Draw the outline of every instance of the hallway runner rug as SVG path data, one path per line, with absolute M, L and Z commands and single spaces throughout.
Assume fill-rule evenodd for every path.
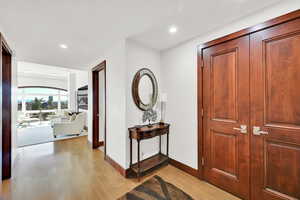
M 155 176 L 150 179 L 146 181 L 121 197 L 119 200 L 193 200 L 193 198 L 175 186 L 170 183 L 164 181 L 161 177 L 157 176 Z

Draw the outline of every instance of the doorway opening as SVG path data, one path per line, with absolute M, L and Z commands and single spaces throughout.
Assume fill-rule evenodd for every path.
M 87 71 L 33 63 L 29 62 L 18 62 L 18 69 L 17 74 L 18 84 L 18 88 L 16 92 L 17 100 L 17 142 L 18 147 L 22 147 L 50 142 L 88 135 L 87 125 L 88 101 L 88 73 Z
M 104 61 L 92 69 L 92 78 L 93 84 L 92 82 L 93 88 L 92 90 L 93 94 L 93 122 L 92 143 L 92 147 L 95 148 L 99 148 L 99 147 L 104 145 L 104 153 L 106 156 L 106 103 L 107 99 L 106 98 L 106 61 Z

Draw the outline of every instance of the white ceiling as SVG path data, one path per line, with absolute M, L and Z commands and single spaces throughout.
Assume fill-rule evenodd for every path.
M 25 61 L 51 65 L 80 68 L 85 67 L 100 57 L 103 51 L 113 43 L 124 38 L 142 31 L 151 26 L 160 19 L 169 15 L 168 9 L 174 0 L 74 0 L 0 0 L 0 23 L 8 40 L 16 52 L 18 59 Z M 61 43 L 69 45 L 67 50 L 58 48 Z
M 156 26 L 149 29 L 141 34 L 137 34 L 131 38 L 138 42 L 157 50 L 164 50 L 175 46 L 186 41 L 208 33 L 217 28 L 227 25 L 248 15 L 259 11 L 263 12 L 263 9 L 274 4 L 279 2 L 281 0 L 206 0 L 188 0 L 190 1 L 180 0 L 178 3 L 178 11 L 177 15 L 173 16 Z M 169 26 L 175 26 L 178 28 L 178 32 L 172 35 L 168 33 Z
M 198 35 L 203 34 L 215 28 L 229 23 L 242 17 L 279 1 L 280 0 L 150 0 L 62 0 L 39 1 L 33 0 L 0 0 L 0 25 L 10 44 L 16 52 L 18 59 L 22 61 L 32 62 L 74 68 L 85 68 L 99 58 L 108 47 L 117 41 L 128 37 L 153 48 L 160 50 L 169 48 Z M 178 26 L 178 33 L 172 36 L 168 34 L 168 27 L 174 24 Z M 67 44 L 69 48 L 65 49 L 58 48 L 60 44 Z

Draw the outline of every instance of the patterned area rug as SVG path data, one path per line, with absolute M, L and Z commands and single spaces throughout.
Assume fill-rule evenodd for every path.
M 134 189 L 123 196 L 123 197 L 119 198 L 119 200 L 194 200 L 190 196 L 175 186 L 169 183 L 164 181 L 161 177 L 157 176 L 154 176 L 154 177 L 150 179 L 138 186 Z

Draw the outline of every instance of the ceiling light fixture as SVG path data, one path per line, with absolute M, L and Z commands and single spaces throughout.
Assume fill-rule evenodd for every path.
M 175 26 L 171 26 L 169 29 L 169 33 L 171 34 L 175 34 L 178 30 L 179 29 Z
M 59 46 L 61 47 L 59 48 L 66 49 L 69 47 L 65 44 L 60 44 Z

